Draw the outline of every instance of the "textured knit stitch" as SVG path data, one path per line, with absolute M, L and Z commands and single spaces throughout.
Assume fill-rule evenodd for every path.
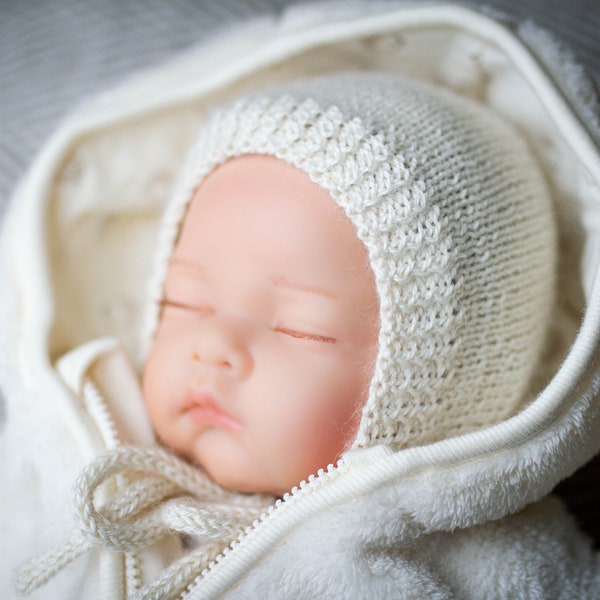
M 215 113 L 202 128 L 167 211 L 154 290 L 154 300 L 160 299 L 167 266 L 189 200 L 200 183 L 216 166 L 233 157 L 251 153 L 273 155 L 305 171 L 313 181 L 324 187 L 350 218 L 367 249 L 375 277 L 380 306 L 379 349 L 369 392 L 354 447 L 385 443 L 395 448 L 429 442 L 474 430 L 502 420 L 522 407 L 538 357 L 553 299 L 555 238 L 550 202 L 539 169 L 521 138 L 506 124 L 480 106 L 427 85 L 383 75 L 346 74 L 243 99 Z M 154 313 L 149 320 L 155 325 L 159 314 Z

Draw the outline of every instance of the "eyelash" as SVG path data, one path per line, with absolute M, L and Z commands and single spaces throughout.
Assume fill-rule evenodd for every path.
M 160 308 L 175 308 L 194 312 L 205 313 L 212 313 L 213 309 L 209 307 L 205 306 L 195 306 L 173 301 L 166 299 L 159 301 Z
M 320 342 L 325 343 L 334 344 L 338 341 L 332 337 L 315 334 L 308 333 L 282 327 L 277 327 L 273 329 L 275 332 L 284 334 L 294 338 Z
M 284 327 L 279 326 L 272 329 L 277 333 L 280 333 L 296 339 L 301 339 L 323 343 L 334 344 L 338 341 L 333 337 L 305 332 Z M 161 308 L 169 307 L 178 309 L 204 313 L 213 312 L 211 308 L 199 306 L 193 306 L 174 301 L 164 299 L 159 302 Z

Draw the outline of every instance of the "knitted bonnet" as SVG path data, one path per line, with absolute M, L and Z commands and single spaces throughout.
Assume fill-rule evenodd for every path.
M 343 209 L 367 249 L 376 284 L 380 308 L 379 347 L 368 396 L 353 447 L 386 444 L 394 448 L 430 442 L 480 428 L 508 417 L 522 406 L 538 360 L 553 299 L 555 238 L 551 206 L 540 172 L 524 141 L 505 123 L 482 106 L 429 85 L 387 75 L 347 73 L 246 97 L 216 111 L 202 126 L 166 212 L 160 245 L 159 267 L 154 284 L 154 300 L 161 299 L 168 263 L 188 204 L 199 184 L 215 167 L 230 158 L 246 154 L 264 154 L 277 157 L 306 172 L 313 181 L 322 186 Z M 150 318 L 156 327 L 157 312 Z

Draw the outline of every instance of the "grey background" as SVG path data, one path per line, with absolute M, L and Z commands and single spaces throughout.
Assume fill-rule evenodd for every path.
M 197 42 L 220 26 L 266 13 L 276 13 L 289 5 L 300 4 L 298 0 L 64 0 L 0 0 L 0 215 L 4 208 L 11 189 L 35 155 L 36 151 L 57 125 L 61 116 L 84 98 L 117 82 L 133 70 L 156 63 Z M 584 65 L 598 77 L 600 73 L 600 0 L 488 0 L 485 5 L 495 8 L 518 20 L 530 19 L 552 31 L 573 48 Z
M 0 215 L 4 211 L 10 192 L 40 147 L 64 115 L 85 98 L 121 80 L 131 71 L 160 61 L 197 42 L 220 26 L 266 13 L 276 13 L 289 5 L 299 4 L 298 0 L 33 0 L 0 0 Z M 600 0 L 488 0 L 485 5 L 501 11 L 516 20 L 531 20 L 549 30 L 571 47 L 582 63 L 598 81 L 600 77 Z M 584 528 L 600 543 L 600 460 L 597 459 L 561 485 L 558 489 Z M 0 390 L 0 424 L 2 420 L 2 403 Z

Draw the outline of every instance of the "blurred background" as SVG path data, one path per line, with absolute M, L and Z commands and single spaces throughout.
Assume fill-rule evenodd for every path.
M 120 81 L 131 71 L 153 65 L 196 43 L 219 28 L 259 15 L 276 14 L 291 5 L 307 3 L 299 0 L 127 0 L 42 0 L 0 0 L 0 217 L 4 210 L 12 189 L 61 118 L 84 99 Z M 468 2 L 473 6 L 485 6 L 504 14 L 514 21 L 529 20 L 547 29 L 571 48 L 596 82 L 600 82 L 600 0 L 488 0 L 484 2 Z M 600 547 L 600 460 L 596 459 L 557 488 L 585 530 L 592 535 Z M 2 405 L 0 390 L 0 422 Z
M 299 0 L 126 0 L 27 0 L 20 2 L 0 0 L 0 215 L 4 208 L 11 189 L 44 141 L 56 126 L 60 118 L 84 98 L 117 82 L 133 70 L 154 64 L 196 43 L 217 28 L 266 13 L 276 13 L 290 6 L 307 2 Z M 584 66 L 600 81 L 600 0 L 488 0 L 469 4 L 487 6 L 504 13 L 517 21 L 530 20 L 548 29 L 572 48 Z

